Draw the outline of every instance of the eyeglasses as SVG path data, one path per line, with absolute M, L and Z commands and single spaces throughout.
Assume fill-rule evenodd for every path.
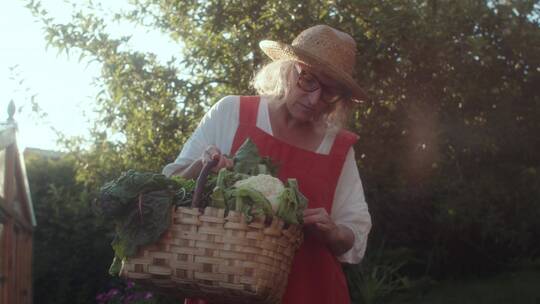
M 345 99 L 350 97 L 350 93 L 346 92 L 342 89 L 329 86 L 323 84 L 318 80 L 316 76 L 306 71 L 299 65 L 295 63 L 295 67 L 298 74 L 297 84 L 300 89 L 304 91 L 309 93 L 314 92 L 320 89 L 322 90 L 321 95 L 321 100 L 327 104 L 334 104 L 341 100 Z

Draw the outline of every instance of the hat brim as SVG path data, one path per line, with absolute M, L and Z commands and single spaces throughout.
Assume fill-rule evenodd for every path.
M 367 95 L 363 89 L 359 86 L 351 76 L 326 61 L 325 59 L 316 57 L 303 50 L 290 45 L 275 41 L 268 40 L 264 40 L 259 43 L 259 46 L 264 53 L 274 61 L 278 60 L 287 59 L 298 61 L 311 67 L 322 71 L 348 88 L 351 92 L 353 101 L 358 102 L 362 102 L 368 100 Z

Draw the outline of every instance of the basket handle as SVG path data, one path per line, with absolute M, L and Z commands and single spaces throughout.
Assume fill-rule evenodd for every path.
M 192 202 L 192 208 L 198 207 L 196 208 L 202 209 L 207 206 L 201 206 L 202 202 L 203 191 L 209 175 L 211 171 L 211 169 L 217 165 L 219 161 L 219 157 L 215 157 L 204 165 L 196 181 Z

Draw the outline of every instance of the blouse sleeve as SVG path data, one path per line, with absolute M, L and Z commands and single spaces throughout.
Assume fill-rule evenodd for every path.
M 340 262 L 354 264 L 360 263 L 365 253 L 369 232 L 371 228 L 371 219 L 366 201 L 365 200 L 363 188 L 355 160 L 353 147 L 351 147 L 348 153 L 340 176 L 338 180 L 334 197 L 334 202 L 331 213 L 332 218 L 336 224 L 345 226 L 352 230 L 354 235 L 354 242 L 352 248 L 342 255 L 337 257 Z
M 182 150 L 174 162 L 166 165 L 161 172 L 165 175 L 169 176 L 178 169 L 185 167 L 200 157 L 205 149 L 210 145 L 215 145 L 224 154 L 229 154 L 239 121 L 239 96 L 226 96 L 219 101 L 214 105 L 210 109 L 203 117 L 192 135 L 183 146 Z

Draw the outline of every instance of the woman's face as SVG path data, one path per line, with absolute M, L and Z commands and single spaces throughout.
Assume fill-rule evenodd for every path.
M 306 66 L 300 63 L 295 63 L 291 79 L 290 91 L 286 103 L 287 109 L 294 118 L 305 122 L 318 120 L 324 114 L 329 112 L 334 108 L 334 104 L 339 101 L 343 94 L 343 90 L 338 82 L 329 77 L 323 73 L 311 70 Z

